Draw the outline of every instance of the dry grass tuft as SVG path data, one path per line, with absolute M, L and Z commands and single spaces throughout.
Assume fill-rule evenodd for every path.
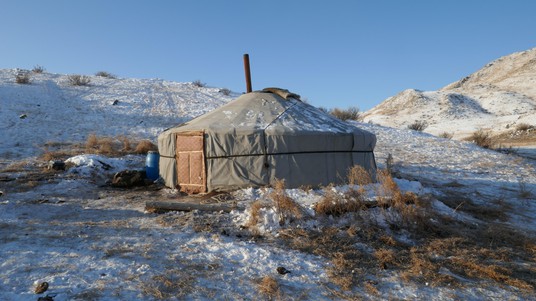
M 381 249 L 376 250 L 373 255 L 378 261 L 378 263 L 381 269 L 386 269 L 389 267 L 398 265 L 398 262 L 396 254 L 393 250 L 384 248 L 379 248 Z
M 189 272 L 182 270 L 174 269 L 172 270 L 167 270 L 165 274 L 155 276 L 149 281 L 142 283 L 142 290 L 145 295 L 153 297 L 158 300 L 168 300 L 172 298 L 183 297 L 190 293 L 194 287 L 193 285 L 196 279 Z
M 353 271 L 354 263 L 351 257 L 345 252 L 335 252 L 331 260 L 333 267 L 328 270 L 328 276 L 333 283 L 339 286 L 342 290 L 347 291 L 351 290 L 354 285 L 354 276 L 352 272 Z
M 378 183 L 380 184 L 377 193 L 378 198 L 380 204 L 392 201 L 396 195 L 398 195 L 401 193 L 398 186 L 395 182 L 391 175 L 391 173 L 387 170 L 378 170 L 376 175 Z
M 379 296 L 380 294 L 380 292 L 376 287 L 377 284 L 372 281 L 365 281 L 364 283 L 364 287 L 365 291 L 371 295 L 375 296 Z
M 134 151 L 135 153 L 140 154 L 145 154 L 150 151 L 156 151 L 157 149 L 156 145 L 151 142 L 152 141 L 146 140 L 141 140 L 137 145 Z
M 116 138 L 121 142 L 122 146 L 121 152 L 126 152 L 128 153 L 132 151 L 132 143 L 128 137 L 124 135 L 121 135 Z
M 328 111 L 333 116 L 343 121 L 352 120 L 358 120 L 360 116 L 359 115 L 359 108 L 355 107 L 350 107 L 346 109 L 343 109 L 335 108 Z
M 495 142 L 490 131 L 486 131 L 482 129 L 480 129 L 475 132 L 469 137 L 464 140 L 470 141 L 483 148 L 490 149 L 494 147 L 496 143 Z
M 331 186 L 327 186 L 329 187 L 324 188 L 324 195 L 322 199 L 317 203 L 315 205 L 314 209 L 317 215 L 328 215 L 339 216 L 351 212 L 356 212 L 367 208 L 365 203 L 364 198 L 360 192 L 352 190 L 349 194 L 345 196 L 339 194 L 333 190 Z
M 271 276 L 264 276 L 259 282 L 257 286 L 259 293 L 265 296 L 270 300 L 276 299 L 280 299 L 281 294 L 279 284 L 275 278 Z
M 356 165 L 349 169 L 348 174 L 348 184 L 353 185 L 367 185 L 373 183 L 372 177 L 371 176 L 369 172 L 363 167 L 359 165 Z
M 110 156 L 119 156 L 131 153 L 140 154 L 145 154 L 149 151 L 156 151 L 157 147 L 151 141 L 147 140 L 142 140 L 138 142 L 136 147 L 133 149 L 134 142 L 130 140 L 127 136 L 121 135 L 114 138 L 112 137 L 99 137 L 93 133 L 88 136 L 85 145 L 85 151 L 88 153 L 93 153 L 104 154 Z
M 16 74 L 15 79 L 16 83 L 21 84 L 30 84 L 30 73 L 26 70 L 22 70 L 24 71 L 20 71 Z
M 287 222 L 292 222 L 292 221 L 301 219 L 304 215 L 304 212 L 301 206 L 286 194 L 285 185 L 284 180 L 276 179 L 273 192 L 270 195 L 270 197 L 273 201 L 276 209 L 279 215 L 280 224 L 283 224 Z
M 86 141 L 86 149 L 94 149 L 98 148 L 99 140 L 96 134 L 95 133 L 91 133 L 88 137 Z
M 425 121 L 420 120 L 416 120 L 415 122 L 407 126 L 408 129 L 421 132 L 427 127 L 428 127 L 428 123 Z
M 74 74 L 68 76 L 68 81 L 71 85 L 76 86 L 87 86 L 89 85 L 91 81 L 90 77 L 82 75 Z
M 250 227 L 254 226 L 258 224 L 260 220 L 260 213 L 261 209 L 266 207 L 261 200 L 257 200 L 251 204 L 250 209 L 250 216 L 246 224 L 245 225 L 246 227 Z
M 532 125 L 525 123 L 521 123 L 516 126 L 516 131 L 525 132 L 527 132 L 535 129 L 536 127 L 533 125 Z
M 452 139 L 453 138 L 453 134 L 452 133 L 444 132 L 442 133 L 437 137 L 448 139 Z

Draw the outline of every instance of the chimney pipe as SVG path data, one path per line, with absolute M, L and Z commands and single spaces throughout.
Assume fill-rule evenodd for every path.
M 244 54 L 243 56 L 245 73 L 246 81 L 246 92 L 248 93 L 252 92 L 251 76 L 250 71 L 249 55 L 248 54 Z

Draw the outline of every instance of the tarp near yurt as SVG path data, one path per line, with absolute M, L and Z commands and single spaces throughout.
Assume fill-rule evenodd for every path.
M 192 192 L 225 191 L 252 186 L 257 187 L 273 184 L 276 179 L 284 179 L 287 187 L 291 188 L 306 185 L 325 185 L 345 182 L 349 168 L 359 164 L 369 171 L 376 168 L 373 152 L 376 141 L 375 134 L 359 129 L 299 100 L 299 96 L 282 89 L 270 88 L 264 90 L 247 93 L 213 111 L 173 128 L 166 130 L 158 136 L 158 143 L 160 158 L 160 174 L 167 186 L 179 188 L 183 191 Z

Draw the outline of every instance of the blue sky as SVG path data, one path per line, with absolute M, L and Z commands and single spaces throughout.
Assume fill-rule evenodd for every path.
M 39 64 L 49 72 L 67 74 L 93 74 L 98 71 L 107 71 L 120 77 L 155 78 L 184 82 L 200 80 L 208 85 L 243 92 L 245 88 L 242 54 L 250 53 L 253 90 L 273 86 L 286 88 L 301 95 L 314 105 L 330 108 L 356 106 L 364 111 L 405 89 L 436 90 L 479 69 L 492 60 L 511 53 L 536 47 L 536 1 L 454 0 L 444 1 L 422 0 L 318 1 L 314 0 L 258 1 L 231 0 L 149 1 L 93 0 L 89 1 L 57 0 L 0 0 L 0 68 L 32 68 Z

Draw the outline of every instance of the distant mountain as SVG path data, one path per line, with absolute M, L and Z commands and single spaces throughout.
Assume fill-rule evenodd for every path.
M 425 121 L 429 126 L 423 131 L 436 135 L 444 133 L 453 134 L 455 138 L 464 138 L 479 129 L 489 130 L 496 134 L 508 131 L 523 123 L 536 126 L 536 48 L 502 57 L 486 65 L 478 71 L 437 91 L 421 91 L 413 89 L 409 89 L 387 99 L 380 104 L 363 114 L 363 121 L 398 128 L 405 128 L 416 121 Z

